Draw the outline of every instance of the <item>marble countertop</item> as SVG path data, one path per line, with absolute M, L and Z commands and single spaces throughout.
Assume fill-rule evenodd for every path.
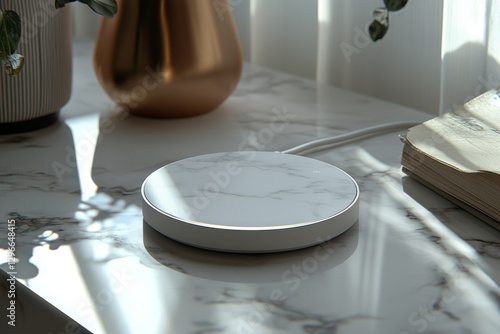
M 359 183 L 360 195 L 360 220 L 345 233 L 319 246 L 285 253 L 252 255 L 219 253 L 197 249 L 171 241 L 142 222 L 140 188 L 143 180 L 154 170 L 170 162 L 200 154 L 241 150 L 275 151 L 284 150 L 308 141 L 374 125 L 397 121 L 425 121 L 432 115 L 253 65 L 246 65 L 241 82 L 234 94 L 217 110 L 199 117 L 173 120 L 158 120 L 139 118 L 116 110 L 97 84 L 92 69 L 90 44 L 77 44 L 75 48 L 75 80 L 72 99 L 63 109 L 61 123 L 36 132 L 0 137 L 0 252 L 4 269 L 7 256 L 7 221 L 16 221 L 16 277 L 24 285 L 93 333 L 341 333 L 396 333 L 497 333 L 500 326 L 500 233 L 403 174 L 400 167 L 402 145 L 398 137 L 403 130 L 307 155 L 344 169 Z M 18 309 L 18 319 L 23 319 L 22 309 Z

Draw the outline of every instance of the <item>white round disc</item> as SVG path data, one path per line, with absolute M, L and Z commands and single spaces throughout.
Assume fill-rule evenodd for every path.
M 344 232 L 357 221 L 359 212 L 359 189 L 355 181 L 343 171 L 329 164 L 306 157 L 270 152 L 228 152 L 203 155 L 181 160 L 162 167 L 149 175 L 142 185 L 143 211 L 144 221 L 165 236 L 186 244 L 212 250 L 232 252 L 276 252 L 308 247 L 328 240 Z

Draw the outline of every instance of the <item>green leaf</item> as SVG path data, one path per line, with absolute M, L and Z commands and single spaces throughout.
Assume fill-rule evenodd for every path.
M 368 31 L 369 29 L 369 34 L 371 38 L 374 42 L 378 40 L 383 38 L 387 32 L 389 27 L 388 23 L 386 24 L 381 22 L 377 20 L 374 20 L 370 25 Z
M 118 7 L 116 0 L 77 0 L 80 2 L 86 4 L 95 12 L 108 18 L 111 18 L 117 13 Z
M 63 7 L 68 3 L 74 2 L 78 0 L 55 0 L 55 8 L 58 9 Z
M 14 76 L 18 74 L 21 70 L 24 64 L 24 56 L 20 55 L 21 54 L 14 53 L 2 59 L 3 64 L 4 62 L 5 69 L 8 75 L 10 76 Z
M 408 0 L 384 0 L 384 3 L 388 11 L 398 11 L 403 8 L 407 4 Z
M 19 15 L 15 12 L 11 10 L 4 11 L 0 10 L 0 60 L 3 60 L 7 57 L 15 53 L 19 43 L 21 35 L 21 19 Z
M 93 11 L 108 18 L 112 17 L 117 13 L 118 7 L 116 0 L 55 0 L 55 7 L 58 8 L 64 7 L 68 3 L 74 2 L 78 1 L 89 6 Z

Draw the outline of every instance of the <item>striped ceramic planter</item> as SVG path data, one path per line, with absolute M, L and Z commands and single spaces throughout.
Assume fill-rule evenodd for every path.
M 14 77 L 9 77 L 2 68 L 0 76 L 0 134 L 18 133 L 38 129 L 49 125 L 57 121 L 59 109 L 69 100 L 72 80 L 71 18 L 71 10 L 69 6 L 56 10 L 54 6 L 54 0 L 0 0 L 2 10 L 14 9 L 22 18 L 22 38 L 19 44 L 18 52 L 25 56 L 25 64 L 20 74 Z

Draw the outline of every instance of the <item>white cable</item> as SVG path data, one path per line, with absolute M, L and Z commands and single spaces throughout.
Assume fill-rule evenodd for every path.
M 399 122 L 393 123 L 384 124 L 357 130 L 339 135 L 315 140 L 309 142 L 280 152 L 282 153 L 289 154 L 302 154 L 306 152 L 311 153 L 314 151 L 341 145 L 373 136 L 398 130 L 405 129 L 421 124 L 421 122 Z

